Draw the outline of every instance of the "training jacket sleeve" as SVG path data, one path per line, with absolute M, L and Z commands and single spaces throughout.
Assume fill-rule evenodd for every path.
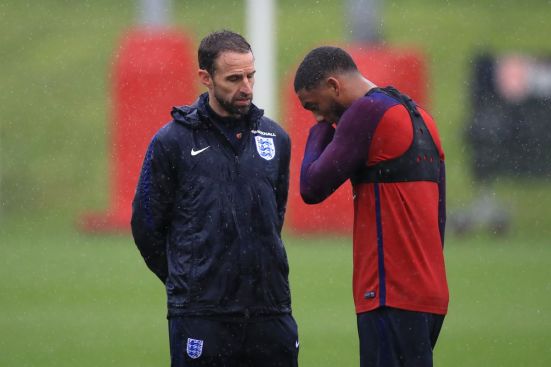
M 280 162 L 278 180 L 275 193 L 276 195 L 277 208 L 278 220 L 279 220 L 278 227 L 279 232 L 281 233 L 284 221 L 288 196 L 289 184 L 289 168 L 291 152 L 291 145 L 289 136 L 285 136 L 285 139 L 283 145 L 283 150 Z
M 148 268 L 165 284 L 168 274 L 168 267 L 166 249 L 167 234 L 169 230 L 171 206 L 173 202 L 175 176 L 167 153 L 156 135 L 150 144 L 146 153 L 132 207 L 132 215 L 131 224 L 134 240 Z
M 319 203 L 329 196 L 357 170 L 360 166 L 365 164 L 373 135 L 380 118 L 381 113 L 370 113 L 369 100 L 363 100 L 352 105 L 342 116 L 335 130 L 328 122 L 319 122 L 311 128 L 307 142 L 301 169 L 300 187 L 301 195 L 304 201 L 309 204 Z

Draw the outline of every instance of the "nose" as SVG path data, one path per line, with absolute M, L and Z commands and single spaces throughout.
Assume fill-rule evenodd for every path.
M 245 78 L 242 85 L 241 89 L 241 93 L 247 94 L 248 95 L 252 93 L 252 89 L 253 85 L 252 81 L 247 78 Z

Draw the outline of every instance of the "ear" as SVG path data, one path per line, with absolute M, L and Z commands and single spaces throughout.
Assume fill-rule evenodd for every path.
M 199 69 L 198 72 L 198 76 L 201 83 L 202 84 L 208 88 L 210 89 L 212 86 L 212 78 L 209 72 L 203 69 Z
M 335 92 L 336 96 L 339 96 L 340 95 L 342 86 L 338 79 L 337 79 L 334 77 L 329 77 L 326 82 L 328 87 L 329 88 Z

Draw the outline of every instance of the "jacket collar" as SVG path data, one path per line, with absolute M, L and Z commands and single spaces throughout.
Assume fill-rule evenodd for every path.
M 208 93 L 206 92 L 199 96 L 197 100 L 193 104 L 177 107 L 173 107 L 171 114 L 175 122 L 177 122 L 195 129 L 203 128 L 207 128 L 210 126 L 211 120 L 207 106 L 209 99 Z M 244 118 L 248 121 L 249 126 L 252 130 L 256 130 L 258 127 L 258 123 L 260 119 L 264 114 L 264 110 L 260 109 L 253 104 L 252 104 L 248 113 Z

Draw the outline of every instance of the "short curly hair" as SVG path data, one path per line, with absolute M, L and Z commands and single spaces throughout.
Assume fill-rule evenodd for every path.
M 342 72 L 359 71 L 351 56 L 341 48 L 329 46 L 322 46 L 314 49 L 307 54 L 299 66 L 295 75 L 294 84 L 295 93 L 303 89 L 310 90 L 318 86 L 318 84 L 330 74 L 337 72 Z

